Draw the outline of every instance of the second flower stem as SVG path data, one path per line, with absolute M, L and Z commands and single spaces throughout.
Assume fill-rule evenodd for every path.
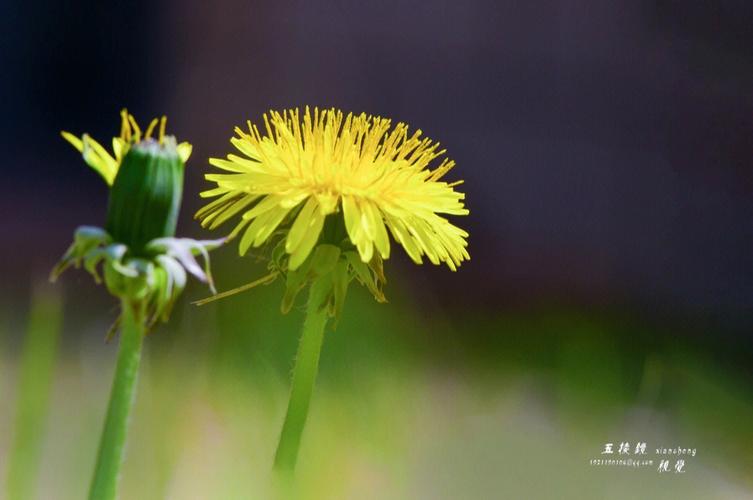
M 290 397 L 287 412 L 275 456 L 274 469 L 279 472 L 292 473 L 296 465 L 301 437 L 308 413 L 311 398 L 318 369 L 318 364 L 328 315 L 325 303 L 328 291 L 325 280 L 319 279 L 312 284 L 309 292 L 308 303 L 302 333 L 294 367 Z
M 145 330 L 145 314 L 143 302 L 123 299 L 120 344 L 106 419 L 99 446 L 96 466 L 89 494 L 89 500 L 111 500 L 116 498 L 120 468 L 123 458 L 129 418 L 133 404 Z

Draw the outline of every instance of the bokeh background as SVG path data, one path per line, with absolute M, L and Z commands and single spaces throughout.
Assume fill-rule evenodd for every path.
M 105 292 L 83 272 L 70 272 L 54 288 L 44 286 L 47 273 L 69 244 L 75 226 L 103 224 L 107 192 L 102 181 L 58 135 L 61 129 L 88 133 L 106 143 L 118 131 L 120 107 L 127 106 L 143 122 L 165 112 L 169 130 L 195 147 L 187 172 L 180 234 L 208 236 L 191 217 L 200 204 L 208 157 L 225 155 L 234 125 L 259 120 L 266 110 L 309 105 L 383 115 L 411 124 L 442 143 L 458 166 L 471 215 L 456 222 L 469 230 L 471 260 L 455 273 L 431 265 L 415 266 L 399 251 L 388 262 L 388 304 L 376 304 L 365 291 L 352 287 L 344 317 L 337 329 L 326 334 L 321 373 L 301 454 L 297 495 L 302 498 L 753 498 L 753 3 L 746 1 L 0 2 L 0 117 L 3 197 L 0 197 L 0 466 L 20 447 L 34 469 L 32 498 L 83 498 L 93 463 L 117 347 L 103 336 L 117 311 Z M 277 310 L 283 287 L 278 283 L 199 309 L 188 302 L 204 297 L 207 291 L 192 285 L 168 325 L 150 335 L 123 478 L 123 499 L 270 498 L 268 471 L 286 402 L 289 374 L 302 314 Z M 214 259 L 215 274 L 221 290 L 254 280 L 265 270 L 252 258 L 237 259 L 235 246 L 219 250 Z M 653 467 L 639 468 L 590 466 L 607 444 L 646 442 Z M 45 417 L 24 427 L 18 410 L 27 394 L 50 394 Z M 655 455 L 655 447 L 696 448 L 682 475 L 674 472 L 675 458 Z M 39 383 L 28 391 L 18 385 L 24 357 Z M 14 480 L 12 468 L 0 474 L 1 497 Z M 658 473 L 658 460 L 671 458 L 672 471 Z

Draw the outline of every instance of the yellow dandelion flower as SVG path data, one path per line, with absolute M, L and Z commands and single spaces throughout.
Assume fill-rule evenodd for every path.
M 205 175 L 216 187 L 200 194 L 206 198 L 217 198 L 196 213 L 203 226 L 213 229 L 233 218 L 239 218 L 230 237 L 240 236 L 239 251 L 242 256 L 251 248 L 274 242 L 269 265 L 270 274 L 246 285 L 198 302 L 204 304 L 284 277 L 286 289 L 280 309 L 288 313 L 298 293 L 309 285 L 309 296 L 291 384 L 290 398 L 275 456 L 275 469 L 286 474 L 294 470 L 316 375 L 325 329 L 329 318 L 339 319 L 350 281 L 355 280 L 366 286 L 378 301 L 385 301 L 381 286 L 386 282 L 381 263 L 391 255 L 390 234 L 417 264 L 425 257 L 434 264 L 444 263 L 454 271 L 469 255 L 467 249 L 468 233 L 449 222 L 446 215 L 467 215 L 463 193 L 454 190 L 462 181 L 447 182 L 442 179 L 456 164 L 449 158 L 434 162 L 446 152 L 436 143 L 422 136 L 420 129 L 410 134 L 406 124 L 364 114 L 346 114 L 336 109 L 310 111 L 307 107 L 301 117 L 297 109 L 264 114 L 264 135 L 249 122 L 247 132 L 237 127 L 231 142 L 241 154 L 230 154 L 224 159 L 211 158 L 209 163 L 225 172 Z
M 116 175 L 123 160 L 132 145 L 142 141 L 142 132 L 135 119 L 127 110 L 123 109 L 121 113 L 121 131 L 119 136 L 112 139 L 112 155 L 98 142 L 85 133 L 80 138 L 66 130 L 61 132 L 62 137 L 81 153 L 85 162 L 92 168 L 101 175 L 108 185 L 112 186 Z M 166 116 L 160 119 L 154 118 L 150 123 L 143 135 L 143 140 L 150 139 L 155 128 L 159 125 L 159 143 L 163 142 L 165 136 Z M 176 146 L 178 155 L 184 163 L 189 159 L 193 146 L 187 142 L 182 142 Z
M 377 253 L 382 260 L 390 256 L 389 232 L 417 264 L 425 255 L 432 264 L 446 263 L 452 271 L 470 256 L 467 251 L 467 232 L 452 224 L 444 215 L 468 215 L 463 202 L 465 195 L 453 189 L 463 181 L 449 183 L 441 180 L 456 164 L 445 158 L 431 169 L 430 164 L 445 153 L 438 144 L 422 136 L 420 129 L 410 135 L 407 124 L 399 123 L 392 128 L 392 120 L 363 114 L 347 114 L 335 109 L 310 111 L 307 106 L 301 120 L 298 109 L 264 114 L 265 135 L 249 122 L 247 132 L 237 128 L 231 142 L 242 155 L 229 154 L 226 159 L 211 158 L 209 163 L 227 173 L 206 174 L 206 179 L 217 184 L 216 188 L 201 193 L 201 197 L 219 197 L 197 213 L 202 225 L 213 229 L 237 215 L 241 217 L 231 236 L 242 234 L 238 249 L 243 256 L 251 246 L 258 247 L 284 229 L 284 251 L 289 255 L 287 268 L 294 271 L 307 259 L 319 240 L 329 215 L 341 214 L 347 236 L 364 263 L 370 263 Z

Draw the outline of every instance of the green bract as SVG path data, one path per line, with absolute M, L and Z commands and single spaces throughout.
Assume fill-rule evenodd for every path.
M 115 241 L 127 245 L 130 252 L 136 255 L 142 255 L 148 242 L 157 238 L 174 236 L 181 201 L 183 185 L 184 163 L 178 155 L 174 137 L 166 137 L 163 144 L 149 138 L 131 147 L 123 159 L 111 188 L 108 206 L 106 229 Z
M 385 280 L 382 270 L 382 264 L 381 259 L 376 258 L 369 264 L 362 263 L 356 252 L 352 250 L 344 251 L 335 245 L 327 244 L 319 244 L 302 265 L 294 270 L 284 269 L 284 263 L 275 259 L 282 251 L 276 250 L 270 267 L 279 271 L 285 277 L 286 289 L 281 305 L 281 311 L 285 313 L 289 312 L 293 305 L 296 297 L 304 287 L 317 281 L 323 282 L 328 290 L 326 306 L 331 317 L 338 319 L 343 307 L 349 284 L 354 278 L 367 288 L 378 302 L 387 302 L 382 290 Z
M 196 302 L 199 306 L 248 290 L 257 286 L 271 283 L 280 277 L 285 281 L 285 291 L 280 307 L 282 314 L 287 314 L 292 308 L 298 295 L 308 286 L 316 286 L 323 296 L 323 307 L 329 317 L 333 318 L 336 326 L 342 312 L 349 285 L 354 280 L 367 288 L 379 303 L 388 302 L 382 290 L 387 281 L 383 271 L 383 259 L 376 253 L 369 263 L 364 263 L 360 257 L 357 249 L 348 238 L 342 218 L 327 217 L 317 244 L 301 264 L 291 270 L 290 257 L 285 248 L 286 241 L 277 234 L 269 238 L 272 248 L 268 266 L 269 274 L 255 281 Z
M 152 324 L 158 320 L 167 321 L 173 305 L 185 286 L 188 272 L 214 289 L 209 266 L 208 252 L 223 243 L 224 239 L 199 241 L 186 238 L 157 238 L 145 245 L 142 256 L 130 256 L 127 245 L 115 242 L 104 229 L 83 225 L 75 231 L 74 242 L 52 272 L 51 279 L 55 280 L 66 269 L 72 265 L 78 268 L 82 266 L 92 275 L 98 284 L 103 281 L 99 271 L 101 266 L 104 276 L 104 282 L 111 294 L 120 298 L 145 302 L 147 307 L 148 323 Z M 200 266 L 196 259 L 199 254 L 203 257 L 204 267 Z
M 367 265 L 360 259 L 357 249 L 349 239 L 342 218 L 328 217 L 325 221 L 318 245 L 300 266 L 291 270 L 288 261 L 284 246 L 284 240 L 280 241 L 273 252 L 270 267 L 284 276 L 286 281 L 286 289 L 281 306 L 282 313 L 287 313 L 291 309 L 298 294 L 307 284 L 311 284 L 320 280 L 328 291 L 326 305 L 330 316 L 338 320 L 343 308 L 348 286 L 353 279 L 365 286 L 378 302 L 387 302 L 382 290 L 386 280 L 382 268 L 382 259 L 377 253 Z
M 308 285 L 318 281 L 327 291 L 325 305 L 330 316 L 337 321 L 342 311 L 349 284 L 354 279 L 366 287 L 378 302 L 387 302 L 382 290 L 386 281 L 382 266 L 382 259 L 376 254 L 367 265 L 360 258 L 356 248 L 349 240 L 342 221 L 331 217 L 326 221 L 318 244 L 304 262 L 298 268 L 290 269 L 288 256 L 285 251 L 284 240 L 280 240 L 273 251 L 270 263 L 270 270 L 285 277 L 286 289 L 281 305 L 281 310 L 284 314 L 290 311 L 298 294 Z

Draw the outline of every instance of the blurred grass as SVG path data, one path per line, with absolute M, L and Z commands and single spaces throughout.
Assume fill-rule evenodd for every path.
M 376 304 L 366 291 L 353 286 L 339 327 L 326 333 L 320 376 L 302 445 L 295 493 L 297 498 L 325 499 L 446 498 L 740 498 L 753 495 L 753 394 L 743 371 L 701 342 L 677 339 L 682 332 L 642 325 L 626 315 L 565 310 L 497 311 L 447 311 L 415 303 L 410 292 L 391 285 L 389 305 Z M 168 326 L 161 327 L 146 340 L 146 354 L 123 476 L 123 499 L 273 498 L 269 473 L 287 399 L 288 380 L 302 319 L 299 309 L 286 316 L 279 314 L 280 282 L 200 308 L 184 304 Z M 101 342 L 108 317 L 88 317 L 88 310 L 77 311 L 75 297 L 66 309 L 71 312 L 64 356 L 57 365 L 37 498 L 81 498 L 86 490 L 96 449 L 96 430 L 103 416 L 116 349 Z M 687 474 L 659 475 L 655 468 L 638 470 L 588 466 L 607 443 L 647 441 L 650 454 L 657 446 L 698 448 L 698 454 L 688 459 Z M 15 354 L 2 347 L 4 375 L 14 378 L 19 370 Z M 220 268 L 227 288 L 244 279 Z M 203 292 L 189 288 L 188 298 L 199 298 Z
M 13 429 L 14 435 L 7 464 L 7 489 L 9 498 L 16 499 L 32 498 L 41 454 L 41 447 L 45 434 L 45 424 L 47 419 L 49 392 L 55 367 L 58 343 L 62 322 L 62 307 L 59 291 L 46 285 L 39 285 L 34 291 L 20 361 L 16 402 L 16 413 Z

